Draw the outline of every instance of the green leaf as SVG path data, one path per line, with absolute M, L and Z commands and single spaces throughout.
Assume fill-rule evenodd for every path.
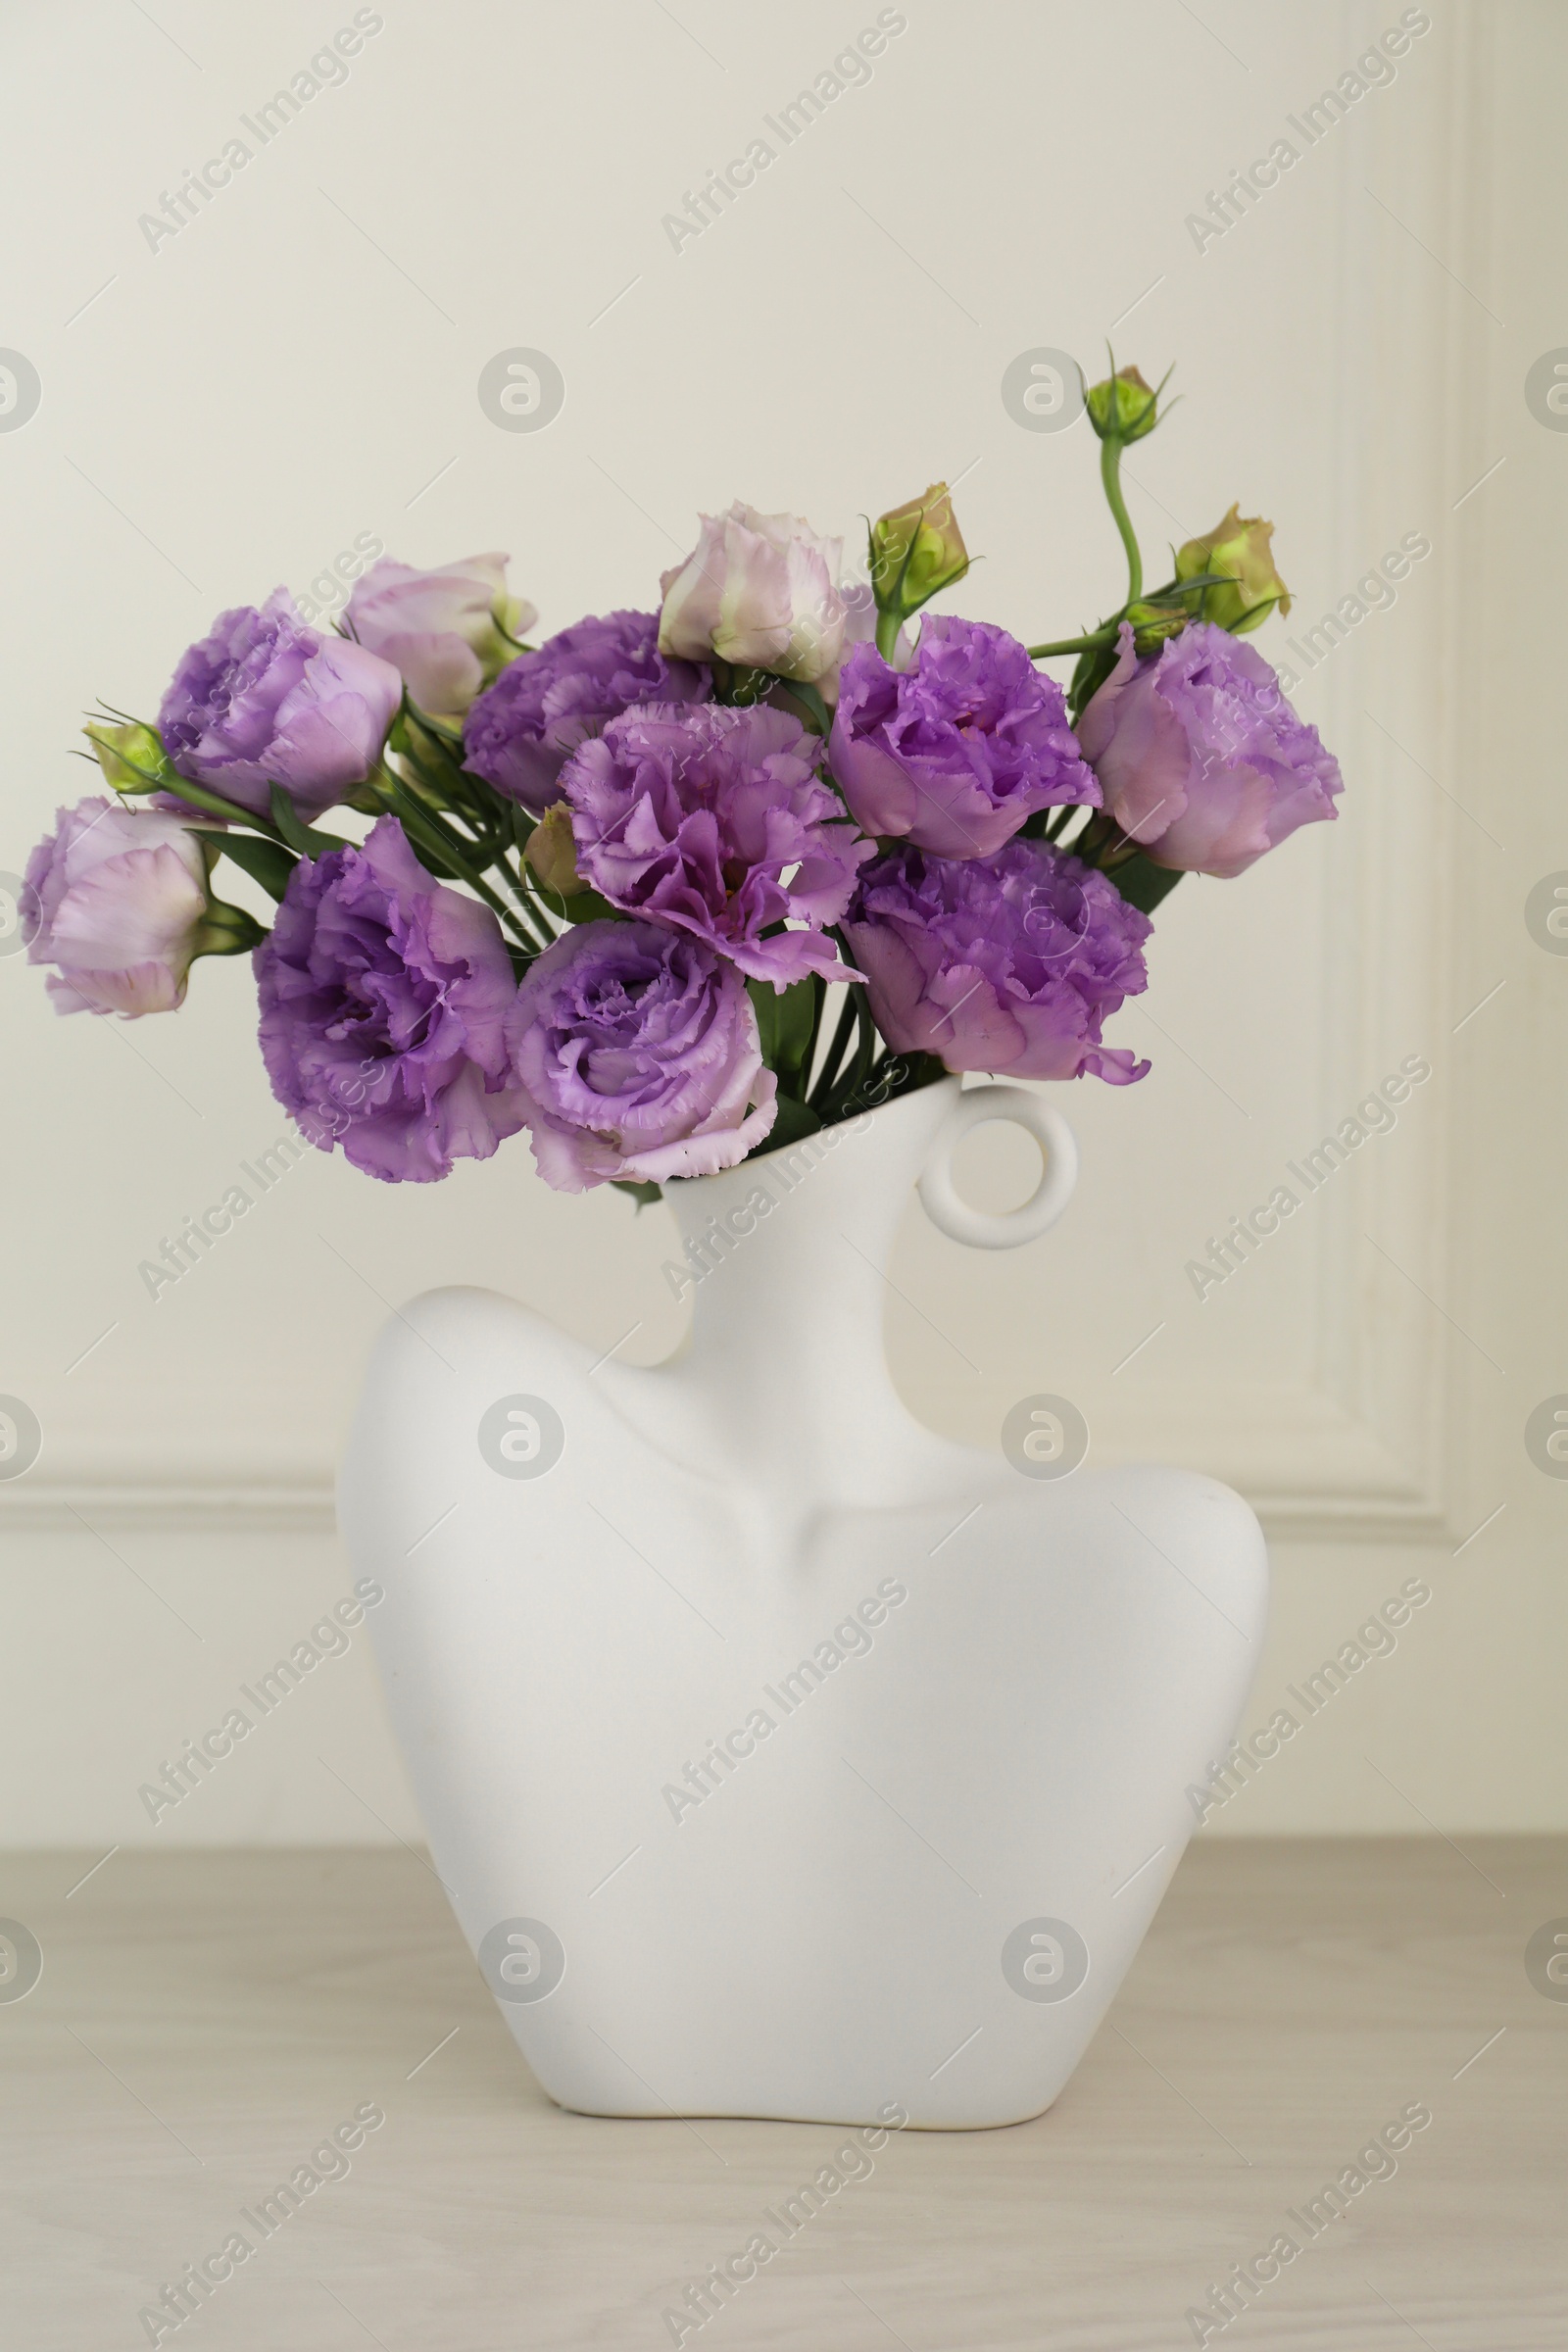
M 808 729 L 825 739 L 831 730 L 832 718 L 819 688 L 811 682 L 795 679 L 760 667 L 730 664 L 711 655 L 709 662 L 714 679 L 714 700 L 729 707 L 746 708 L 769 702 L 780 689 L 790 699 Z
M 289 851 L 273 841 L 253 834 L 230 833 L 206 837 L 225 856 L 254 880 L 276 902 L 281 902 L 290 875 L 297 860 Z
M 270 806 L 272 819 L 284 841 L 299 854 L 313 858 L 331 851 L 341 850 L 349 846 L 344 838 L 305 826 L 283 788 L 273 782 L 270 788 Z
M 1114 642 L 1089 648 L 1081 655 L 1073 674 L 1068 693 L 1069 715 L 1075 723 L 1087 704 L 1115 668 L 1119 656 Z
M 764 1061 L 771 1067 L 776 1067 L 775 1055 L 778 1021 L 775 994 L 770 985 L 749 977 L 745 983 L 758 1023 L 760 1046 Z
M 769 983 L 750 978 L 746 985 L 758 1018 L 760 1046 L 764 1061 L 779 1074 L 790 1075 L 799 1070 L 810 1041 L 815 1013 L 815 997 L 809 976 L 790 986 L 780 996 Z
M 780 1093 L 777 1098 L 775 1121 L 760 1149 L 769 1152 L 777 1147 L 791 1145 L 818 1131 L 824 1123 L 818 1113 L 808 1104 L 797 1098 Z
M 662 1199 L 662 1187 L 657 1182 L 612 1179 L 612 1188 L 619 1190 L 633 1198 L 637 1203 L 638 1214 L 645 1207 Z
M 1102 871 L 1126 902 L 1151 915 L 1183 877 L 1182 870 L 1162 867 L 1140 852 L 1127 860 Z
M 776 681 L 807 714 L 807 725 L 825 741 L 831 730 L 832 718 L 826 708 L 823 696 L 816 685 L 807 681 L 781 677 Z
M 630 920 L 624 910 L 615 906 L 591 889 L 574 893 L 561 901 L 561 914 L 558 918 L 576 924 L 601 920 Z M 555 914 L 556 908 L 552 905 L 551 911 Z

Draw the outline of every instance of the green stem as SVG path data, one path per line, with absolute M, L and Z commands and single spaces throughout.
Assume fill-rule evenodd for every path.
M 878 654 L 887 662 L 891 662 L 902 622 L 902 616 L 898 610 L 879 610 L 875 629 L 875 643 Z
M 558 935 L 556 927 L 549 921 L 547 906 L 533 888 L 525 867 L 520 860 L 515 871 L 505 857 L 499 856 L 493 861 L 512 895 L 512 903 L 504 906 L 504 911 L 536 953 L 553 944 Z
M 404 714 L 425 734 L 449 747 L 463 748 L 463 728 L 435 717 L 413 703 L 405 690 L 403 705 Z
M 1028 651 L 1032 660 L 1078 653 L 1115 642 L 1118 623 L 1113 619 L 1093 632 L 1030 647 Z
M 830 1098 L 852 1036 L 855 1032 L 858 1014 L 855 988 L 853 983 L 846 994 L 822 1068 L 808 1098 L 810 1107 L 818 1107 Z
M 1114 841 L 1124 838 L 1114 817 L 1105 809 L 1095 810 L 1074 840 L 1072 846 L 1073 855 L 1098 867 L 1104 862 L 1103 855 Z
M 466 821 L 477 827 L 489 825 L 494 797 L 477 776 L 468 773 L 462 764 L 463 743 L 461 733 L 454 738 L 444 729 L 409 705 L 406 710 L 410 756 L 422 780 L 455 811 L 462 811 Z M 423 738 L 441 764 L 442 774 L 433 777 L 413 740 L 416 732 Z
M 261 834 L 273 841 L 281 841 L 282 836 L 270 818 L 226 800 L 175 772 L 159 787 L 188 805 Z
M 405 828 L 430 846 L 517 937 L 531 953 L 538 953 L 544 944 L 523 917 L 514 910 L 467 863 L 461 844 L 441 820 L 420 806 L 388 769 L 379 771 L 382 788 Z
M 569 925 L 573 920 L 567 908 L 567 902 L 562 894 L 549 891 L 531 871 L 524 857 L 519 856 L 514 886 L 526 908 L 530 922 L 536 930 L 545 930 L 548 918 L 547 944 L 551 944 L 560 933 L 556 926 Z M 497 858 L 503 869 L 513 880 L 512 869 L 504 858 Z
M 1129 584 L 1126 602 L 1129 606 L 1137 602 L 1142 595 L 1142 559 L 1136 535 L 1125 505 L 1119 478 L 1122 445 L 1119 439 L 1108 437 L 1102 443 L 1102 476 L 1103 489 L 1127 556 L 1129 576 Z
M 405 748 L 395 756 L 405 760 L 414 771 L 418 782 L 441 809 L 459 818 L 472 830 L 477 830 L 477 821 L 470 809 L 460 802 L 446 778 L 433 773 L 410 738 L 406 738 Z
M 826 1003 L 826 981 L 820 973 L 812 973 L 812 1020 L 799 1070 L 799 1096 L 804 1101 L 809 1101 L 810 1077 Z
M 844 1116 L 868 1078 L 874 1054 L 881 1040 L 869 1007 L 868 991 L 862 986 L 851 989 L 858 1030 L 855 1054 L 850 1069 L 842 1084 L 834 1090 L 823 1108 L 824 1125 L 836 1116 Z

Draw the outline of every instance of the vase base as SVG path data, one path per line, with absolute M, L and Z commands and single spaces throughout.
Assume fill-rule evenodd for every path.
M 752 2122 L 816 2126 L 827 2130 L 903 2131 L 937 2132 L 984 2132 L 1013 2129 L 1035 2121 L 1053 2110 L 1061 2094 L 1059 2089 L 1042 2104 L 1011 2112 L 961 2120 L 907 2116 L 904 2124 L 890 2123 L 878 2113 L 845 2113 L 829 2102 L 807 2110 L 780 2107 L 741 2108 L 725 2105 L 677 2114 L 661 2107 L 577 2105 L 551 2095 L 551 2104 L 563 2113 L 603 2121 L 657 2122 L 690 2125 L 708 2122 Z

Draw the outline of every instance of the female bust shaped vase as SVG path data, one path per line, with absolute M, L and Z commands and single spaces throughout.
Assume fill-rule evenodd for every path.
M 952 1445 L 914 1422 L 893 1389 L 882 1348 L 885 1268 L 911 1182 L 944 1231 L 983 1248 L 1033 1239 L 1064 1206 L 1077 1162 L 1070 1131 L 1036 1093 L 948 1080 L 719 1175 L 667 1188 L 692 1273 L 694 1330 L 677 1359 L 651 1371 L 602 1360 L 510 1298 L 470 1289 L 428 1294 L 388 1326 L 370 1369 L 340 1481 L 340 1519 L 358 1570 L 385 1586 L 374 1637 L 394 1720 L 442 1883 L 530 2068 L 561 2105 L 612 2116 L 721 2115 L 969 2129 L 1037 2116 L 1056 2097 L 1115 1993 L 1195 1825 L 1188 1792 L 1228 1745 L 1255 1669 L 1265 1608 L 1266 1554 L 1251 1511 L 1216 1482 L 1173 1469 L 1079 1467 L 1070 1408 L 1030 1398 L 1003 1454 Z M 965 1207 L 948 1170 L 958 1136 L 985 1117 L 1014 1118 L 1041 1138 L 1049 1162 L 1035 1200 L 1004 1218 Z

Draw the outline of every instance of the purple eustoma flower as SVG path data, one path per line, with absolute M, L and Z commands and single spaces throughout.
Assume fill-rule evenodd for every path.
M 630 710 L 578 751 L 563 772 L 581 875 L 612 906 L 689 932 L 753 976 L 782 988 L 814 971 L 844 976 L 834 947 L 821 930 L 843 918 L 858 867 L 875 851 L 843 816 L 842 804 L 815 772 L 822 746 L 790 715 L 769 708 L 700 705 Z M 792 919 L 810 928 L 783 929 Z
M 286 588 L 277 589 L 263 608 L 235 608 L 220 614 L 209 635 L 187 649 L 162 701 L 158 727 L 171 761 L 179 772 L 255 814 L 269 815 L 270 785 L 281 785 L 301 816 L 309 822 L 363 783 L 377 762 L 402 696 L 402 679 L 391 663 L 352 641 L 319 632 L 305 622 Z
M 274 1093 L 311 1142 L 328 1152 L 337 1141 L 355 1166 L 386 1181 L 427 1181 L 445 1177 L 458 1157 L 486 1158 L 524 1123 L 521 1097 L 508 1067 L 503 1027 L 516 985 L 497 920 L 488 907 L 437 883 L 418 862 L 396 819 L 383 816 L 360 849 L 349 848 L 295 864 L 271 933 L 253 954 L 262 1010 L 259 1042 Z
M 653 703 L 680 704 L 707 700 L 712 690 L 708 667 L 662 656 L 658 649 L 660 614 L 621 611 L 602 617 L 588 616 L 514 661 L 472 705 L 465 726 L 466 767 L 536 815 L 562 797 L 558 777 L 566 760 L 585 741 L 599 734 L 608 720 L 631 707 Z
M 557 1189 L 578 1192 L 611 1180 L 653 1181 L 707 1175 L 736 1164 L 769 1133 L 775 1116 L 776 1077 L 762 1062 L 756 1015 L 738 971 L 695 940 L 650 922 L 594 921 L 569 930 L 532 963 L 506 1023 L 513 1064 L 523 1089 L 534 1154 L 542 1175 Z
M 1148 984 L 1142 949 L 1152 925 L 1099 873 L 1047 842 L 1015 840 L 988 859 L 948 860 L 900 846 L 864 870 L 845 929 L 852 953 L 867 977 L 873 1017 L 894 1051 L 936 1054 L 951 1071 L 979 1070 L 1014 1077 L 1064 1079 L 1091 1073 L 1118 1086 L 1142 1077 L 1150 1066 L 1128 1052 L 1102 1047 L 1102 1020 Z
M 1303 823 L 1335 818 L 1342 773 L 1313 727 L 1298 716 L 1281 691 L 1275 671 L 1255 650 L 1213 623 L 1192 623 L 1148 660 L 1137 660 L 1131 626 L 1122 624 L 1117 666 L 1081 714 L 1079 736 L 1101 781 L 1105 804 L 1126 835 L 1161 866 L 1234 878 Z
M 1024 646 L 1001 627 L 943 616 L 926 617 L 912 662 L 895 670 L 870 644 L 857 646 L 842 667 L 829 763 L 854 814 L 866 833 L 901 839 L 945 858 L 991 857 L 1036 809 L 1067 804 L 1100 805 L 1100 791 L 1068 723 L 1062 690 L 1034 666 Z

